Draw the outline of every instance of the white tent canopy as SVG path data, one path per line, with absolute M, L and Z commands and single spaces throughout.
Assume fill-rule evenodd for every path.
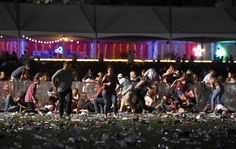
M 101 6 L 97 8 L 97 27 L 98 37 L 117 36 L 136 36 L 134 35 L 141 36 L 146 36 L 164 38 L 168 38 L 168 34 L 169 34 L 168 30 L 161 21 L 155 13 L 150 7 L 139 7 L 119 6 Z
M 134 36 L 158 38 L 163 38 L 170 39 L 170 32 L 172 35 L 172 39 L 189 38 L 203 38 L 236 39 L 236 13 L 235 9 L 215 8 L 206 8 L 192 7 L 182 8 L 172 7 L 172 18 L 169 14 L 169 7 L 134 6 L 93 6 L 87 5 L 83 6 L 79 5 L 46 5 L 24 4 L 20 4 L 20 29 L 21 35 L 25 34 L 30 36 L 47 35 L 81 36 L 91 38 L 101 38 L 121 36 Z M 9 12 L 15 12 L 15 7 L 10 7 L 6 8 L 6 3 L 0 3 L 0 34 L 12 34 L 13 32 L 17 32 L 16 23 Z M 170 20 L 172 20 L 170 25 Z
M 179 38 L 194 37 L 206 37 L 227 38 L 236 38 L 236 23 L 230 16 L 226 11 L 225 9 L 221 8 L 178 8 L 174 7 L 173 9 L 172 7 L 172 25 L 173 39 Z M 169 24 L 168 11 L 166 8 L 154 8 L 157 9 L 166 24 Z
M 92 27 L 83 13 L 78 5 L 68 5 L 70 6 L 64 5 L 38 5 L 24 4 L 26 5 L 21 5 L 21 13 L 20 11 L 22 34 L 31 35 L 44 35 L 61 34 L 77 36 L 94 37 L 95 33 Z
M 17 36 L 18 33 L 15 21 L 15 16 L 13 16 L 14 10 L 14 5 L 12 4 L 8 4 L 0 3 L 0 34 L 4 34 L 12 36 Z

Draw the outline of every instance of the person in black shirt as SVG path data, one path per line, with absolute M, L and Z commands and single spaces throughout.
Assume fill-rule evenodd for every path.
M 104 100 L 104 110 L 105 118 L 107 118 L 107 113 L 110 109 L 113 102 L 113 105 L 114 117 L 118 117 L 116 116 L 117 110 L 117 99 L 116 90 L 116 86 L 118 83 L 117 77 L 113 74 L 113 68 L 110 66 L 108 66 L 107 71 L 108 73 L 104 75 L 103 80 L 102 78 L 102 83 L 104 87 L 104 89 L 102 93 L 102 96 Z

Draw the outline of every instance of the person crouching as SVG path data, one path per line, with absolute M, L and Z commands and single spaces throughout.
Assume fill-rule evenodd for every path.
M 122 112 L 124 109 L 124 107 L 128 107 L 132 108 L 133 106 L 133 98 L 135 98 L 134 88 L 130 81 L 128 79 L 124 78 L 122 74 L 118 74 L 118 76 L 117 76 L 120 86 L 121 93 L 120 91 L 120 93 L 122 97 L 121 98 L 121 102 L 119 111 Z
M 35 112 L 33 113 L 37 112 L 35 110 L 35 106 L 38 102 L 38 98 L 37 100 L 36 95 L 37 84 L 38 86 L 40 82 L 38 78 L 34 78 L 33 81 L 33 83 L 28 87 L 25 97 L 25 102 L 28 106 L 28 110 L 27 108 L 26 112 Z

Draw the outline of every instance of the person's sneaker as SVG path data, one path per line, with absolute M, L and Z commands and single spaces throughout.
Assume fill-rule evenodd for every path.
M 104 120 L 107 120 L 108 116 L 107 118 L 107 114 L 104 114 L 103 116 Z
M 113 114 L 113 116 L 114 118 L 118 118 L 117 114 Z

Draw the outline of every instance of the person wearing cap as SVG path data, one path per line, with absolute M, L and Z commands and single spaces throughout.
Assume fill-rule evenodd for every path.
M 120 86 L 120 93 L 122 97 L 121 98 L 121 102 L 119 111 L 121 111 L 121 113 L 124 109 L 124 107 L 130 106 L 131 109 L 132 107 L 132 98 L 136 97 L 135 96 L 134 92 L 133 91 L 134 88 L 130 81 L 128 79 L 124 78 L 122 74 L 121 73 L 117 76 Z
M 29 64 L 26 64 L 26 65 L 18 67 L 18 68 L 14 70 L 11 74 L 11 81 L 15 81 L 22 80 L 26 74 L 29 75 L 29 72 L 30 68 Z

